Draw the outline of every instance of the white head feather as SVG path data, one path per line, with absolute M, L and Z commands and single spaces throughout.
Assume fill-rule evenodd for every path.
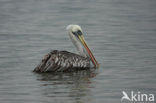
M 65 28 L 69 31 L 75 32 L 79 30 L 82 31 L 81 27 L 79 25 L 71 24 L 69 25 Z
M 80 26 L 78 25 L 71 24 L 66 27 L 66 28 L 71 39 L 73 43 L 77 49 L 80 55 L 86 57 L 87 57 L 87 55 L 83 47 L 82 46 L 82 45 L 78 39 L 73 33 L 74 32 L 78 31 L 79 29 L 82 33 L 82 30 Z

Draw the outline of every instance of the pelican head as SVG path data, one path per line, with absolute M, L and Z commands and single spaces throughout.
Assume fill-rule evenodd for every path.
M 80 55 L 85 57 L 89 57 L 94 65 L 95 67 L 99 67 L 99 65 L 92 53 L 88 47 L 83 36 L 82 30 L 80 26 L 78 25 L 70 24 L 72 25 L 68 25 L 66 28 L 71 39 L 73 43 L 76 47 Z

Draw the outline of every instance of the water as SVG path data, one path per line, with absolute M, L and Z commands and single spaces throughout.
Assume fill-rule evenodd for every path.
M 59 0 L 55 1 L 49 0 L 0 0 L 0 102 L 3 103 L 96 103 L 121 103 L 122 91 L 126 91 L 128 94 L 132 91 L 144 93 L 156 93 L 156 6 L 156 0 L 82 0 L 78 1 L 68 0 Z M 67 50 L 72 52 L 76 52 L 69 38 L 65 29 L 67 25 L 72 23 L 81 25 L 84 32 L 84 35 L 87 42 L 93 53 L 100 64 L 100 69 L 93 71 L 83 71 L 74 73 L 56 74 L 38 74 L 31 72 L 39 62 L 43 56 L 51 50 L 57 49 L 60 50 Z

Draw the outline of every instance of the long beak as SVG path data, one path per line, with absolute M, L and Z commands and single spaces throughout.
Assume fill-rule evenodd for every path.
M 92 53 L 88 47 L 84 39 L 83 35 L 78 35 L 78 37 L 81 42 L 88 53 L 90 57 L 92 62 L 94 65 L 94 66 L 98 68 L 99 66 L 99 65 Z

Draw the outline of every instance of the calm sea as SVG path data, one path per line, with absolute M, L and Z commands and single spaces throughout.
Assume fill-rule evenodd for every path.
M 121 91 L 124 91 L 130 96 L 131 91 L 149 94 L 156 94 L 156 0 L 76 0 L 23 0 L 0 0 L 0 102 L 3 103 L 120 103 L 123 95 Z M 52 50 L 67 50 L 71 52 L 77 52 L 69 39 L 67 32 L 65 29 L 68 24 L 77 24 L 81 25 L 86 40 L 94 55 L 100 64 L 100 69 L 93 71 L 82 71 L 73 73 L 55 74 L 38 74 L 31 72 L 45 54 Z

